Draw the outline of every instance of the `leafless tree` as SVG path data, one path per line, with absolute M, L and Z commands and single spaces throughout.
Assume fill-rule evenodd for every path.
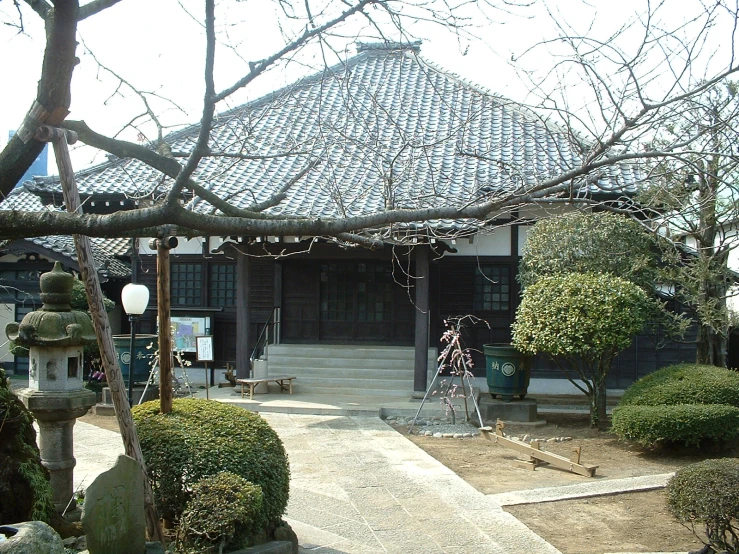
M 78 132 L 83 142 L 116 156 L 136 158 L 159 173 L 164 189 L 134 210 L 102 216 L 59 212 L 5 212 L 0 220 L 0 236 L 7 238 L 64 233 L 97 236 L 122 236 L 144 232 L 153 236 L 161 225 L 175 225 L 191 233 L 215 235 L 284 235 L 334 237 L 344 241 L 378 244 L 387 238 L 388 229 L 409 229 L 411 224 L 429 220 L 456 219 L 483 226 L 492 216 L 527 203 L 589 201 L 583 191 L 609 187 L 615 197 L 623 190 L 618 185 L 638 177 L 635 171 L 627 177 L 624 162 L 668 156 L 675 152 L 643 147 L 682 102 L 716 85 L 738 69 L 733 56 L 734 32 L 720 27 L 737 13 L 725 0 L 697 2 L 695 12 L 671 25 L 659 18 L 668 8 L 646 4 L 644 11 L 611 36 L 588 36 L 560 24 L 557 40 L 542 42 L 516 59 L 519 64 L 542 48 L 549 50 L 554 61 L 546 74 L 522 73 L 530 81 L 532 117 L 552 131 L 552 147 L 561 156 L 542 173 L 512 161 L 483 143 L 471 148 L 462 141 L 457 153 L 484 161 L 499 170 L 489 186 L 480 186 L 478 193 L 452 203 L 442 185 L 427 198 L 403 198 L 401 192 L 430 148 L 443 141 L 457 141 L 466 126 L 492 115 L 483 110 L 460 117 L 458 133 L 428 138 L 405 135 L 389 146 L 376 142 L 332 144 L 331 148 L 363 148 L 363 163 L 376 164 L 386 186 L 385 209 L 374 214 L 355 214 L 347 206 L 340 189 L 332 185 L 328 170 L 325 188 L 335 206 L 336 217 L 284 216 L 274 209 L 307 172 L 330 166 L 330 147 L 316 135 L 278 149 L 254 148 L 247 133 L 240 135 L 241 149 L 212 142 L 211 129 L 221 122 L 218 111 L 268 71 L 288 62 L 299 63 L 302 50 L 314 46 L 328 66 L 343 60 L 346 43 L 365 38 L 384 39 L 391 36 L 411 40 L 409 19 L 434 21 L 460 34 L 466 32 L 476 7 L 408 1 L 362 0 L 346 3 L 276 3 L 284 21 L 284 44 L 266 58 L 248 63 L 248 71 L 231 84 L 217 91 L 215 81 L 216 54 L 230 37 L 216 23 L 216 13 L 233 3 L 203 2 L 204 14 L 189 13 L 201 20 L 205 33 L 205 91 L 199 134 L 186 151 L 173 151 L 151 104 L 145 102 L 156 94 L 138 91 L 148 117 L 130 121 L 133 127 L 141 126 L 147 118 L 156 128 L 155 138 L 143 144 L 98 134 L 87 122 L 66 120 L 75 61 L 77 24 L 114 6 L 118 0 L 96 0 L 81 6 L 70 0 L 52 2 L 29 0 L 25 3 L 46 22 L 47 45 L 37 97 L 22 126 L 0 155 L 0 192 L 7 195 L 43 146 L 32 139 L 33 127 L 41 123 L 61 125 Z M 196 173 L 204 158 L 223 157 L 222 170 L 227 172 L 230 159 L 292 155 L 305 161 L 269 198 L 254 202 L 246 209 L 236 206 L 227 195 L 214 195 Z M 579 74 L 588 92 L 584 108 L 556 92 L 581 90 L 563 81 L 565 72 L 569 79 Z M 362 124 L 370 138 L 372 121 L 361 114 L 384 109 L 379 103 L 354 107 L 353 125 Z M 726 53 L 706 56 L 720 30 Z M 394 114 L 374 114 L 374 124 L 393 125 Z M 485 4 L 492 11 L 517 8 L 511 3 Z M 129 84 L 121 73 L 115 72 L 122 88 Z M 207 211 L 191 209 L 205 203 L 214 209 Z M 352 98 L 346 98 L 343 108 L 352 109 Z
M 729 323 L 727 303 L 732 281 L 728 263 L 730 252 L 739 246 L 739 240 L 734 232 L 739 220 L 739 154 L 736 141 L 739 130 L 739 100 L 736 83 L 728 82 L 724 86 L 711 89 L 684 102 L 674 121 L 669 122 L 655 140 L 662 148 L 677 149 L 680 153 L 651 164 L 649 186 L 644 187 L 637 199 L 644 209 L 656 211 L 653 227 L 665 246 L 665 255 L 672 261 L 666 265 L 665 282 L 672 284 L 678 297 L 694 311 L 698 324 L 697 347 L 697 362 L 711 365 L 726 366 Z

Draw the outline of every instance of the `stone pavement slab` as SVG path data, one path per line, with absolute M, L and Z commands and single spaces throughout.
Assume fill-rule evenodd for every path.
M 334 416 L 262 413 L 265 418 L 281 437 L 289 454 L 292 471 L 290 500 L 286 516 L 298 534 L 303 552 L 330 553 L 475 553 L 506 554 L 516 552 L 531 554 L 555 554 L 559 552 L 489 498 L 477 491 L 454 473 L 399 434 L 377 417 L 340 415 Z
M 489 495 L 492 500 L 502 506 L 506 506 L 574 499 L 628 492 L 643 491 L 664 488 L 674 472 L 668 473 L 644 476 L 592 481 L 570 485 L 509 492 Z

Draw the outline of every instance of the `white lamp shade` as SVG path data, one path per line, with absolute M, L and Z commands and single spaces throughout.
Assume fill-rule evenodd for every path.
M 121 299 L 125 312 L 130 315 L 140 315 L 144 313 L 148 304 L 149 298 L 149 291 L 146 286 L 138 284 L 129 283 L 123 287 L 121 294 Z

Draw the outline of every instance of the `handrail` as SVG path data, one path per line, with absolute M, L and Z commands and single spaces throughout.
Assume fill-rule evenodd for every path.
M 250 363 L 256 359 L 257 353 L 259 351 L 262 340 L 265 336 L 269 325 L 278 308 L 277 307 L 273 307 L 271 312 L 263 327 L 255 344 L 255 346 L 250 357 Z

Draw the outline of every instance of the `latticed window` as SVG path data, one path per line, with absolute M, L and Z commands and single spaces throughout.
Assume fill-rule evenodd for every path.
M 186 306 L 202 306 L 202 265 L 199 263 L 177 263 L 171 265 L 171 302 L 173 305 Z
M 236 293 L 236 264 L 214 263 L 210 264 L 209 275 L 209 290 L 210 306 L 219 307 L 230 307 L 235 305 Z
M 320 288 L 321 318 L 327 321 L 352 321 L 354 317 L 353 292 L 354 286 L 354 264 L 344 264 L 330 263 L 321 265 L 321 284 Z
M 390 321 L 393 313 L 393 286 L 392 265 L 385 263 L 363 262 L 323 263 L 322 265 L 320 294 L 321 302 L 321 320 L 326 321 L 346 321 L 373 322 Z
M 378 263 L 360 263 L 357 267 L 357 321 L 385 321 L 390 319 L 392 315 L 393 299 L 393 281 L 391 265 Z
M 478 267 L 475 277 L 474 304 L 475 311 L 508 311 L 510 306 L 510 295 L 511 291 L 510 274 L 510 268 L 505 266 L 482 265 Z

